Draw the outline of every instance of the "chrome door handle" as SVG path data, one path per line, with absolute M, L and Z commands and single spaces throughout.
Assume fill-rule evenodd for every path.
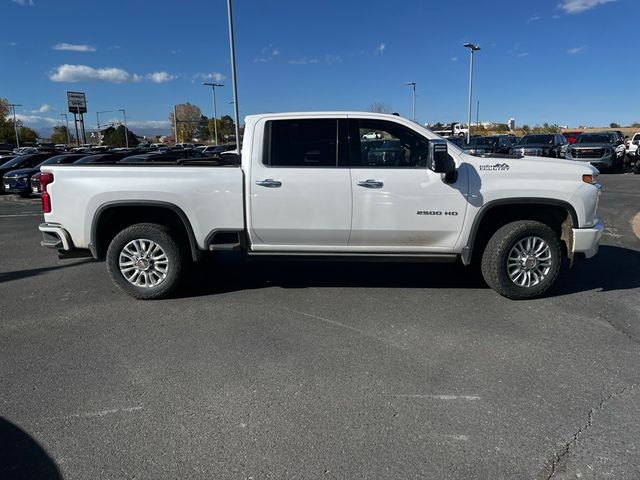
M 270 179 L 264 179 L 266 180 L 262 180 L 256 181 L 256 184 L 260 186 L 271 188 L 277 188 L 281 187 L 282 183 L 282 182 L 276 180 Z
M 358 180 L 357 185 L 360 186 L 367 188 L 374 188 L 376 189 L 384 187 L 384 183 L 380 181 L 378 181 L 371 179 L 367 179 L 369 180 L 359 181 Z

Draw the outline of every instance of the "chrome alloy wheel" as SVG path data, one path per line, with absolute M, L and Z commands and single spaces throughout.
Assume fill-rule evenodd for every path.
M 552 264 L 552 258 L 551 249 L 548 243 L 540 237 L 530 236 L 522 239 L 511 249 L 507 261 L 507 269 L 509 276 L 513 283 L 520 287 L 527 288 L 533 287 L 541 283 L 547 276 L 551 270 Z
M 164 281 L 167 276 L 169 268 L 169 261 L 166 254 L 159 244 L 149 239 L 135 239 L 126 244 L 120 253 L 119 258 L 119 265 L 120 271 L 125 279 L 134 286 L 146 288 L 155 287 Z

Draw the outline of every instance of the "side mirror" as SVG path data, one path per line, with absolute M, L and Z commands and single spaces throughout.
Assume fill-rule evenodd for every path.
M 447 142 L 444 140 L 436 139 L 429 141 L 429 152 L 427 165 L 429 169 L 437 173 L 446 174 L 450 174 L 456 171 L 456 164 L 448 153 Z

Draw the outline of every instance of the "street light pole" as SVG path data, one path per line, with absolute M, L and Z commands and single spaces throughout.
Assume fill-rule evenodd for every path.
M 413 113 L 412 117 L 414 122 L 416 122 L 416 82 L 409 82 L 405 85 L 413 87 L 412 88 L 412 111 Z
M 227 0 L 228 19 L 230 46 L 230 52 L 232 77 L 234 109 L 235 119 L 235 131 L 237 151 L 240 153 L 241 149 L 240 128 L 239 121 L 239 111 L 237 93 L 236 65 L 235 58 L 235 49 L 233 27 L 232 0 Z
M 224 86 L 223 84 L 211 83 L 202 83 L 203 86 L 211 86 L 212 88 L 213 105 L 214 121 L 214 127 L 215 145 L 218 145 L 218 141 L 217 118 L 217 114 L 216 97 L 215 88 Z
M 18 129 L 16 119 L 15 107 L 19 106 L 23 106 L 20 104 L 9 104 L 9 107 L 11 107 L 13 111 L 13 120 L 15 133 L 16 141 L 16 148 L 20 148 L 19 139 Z
M 61 118 L 64 117 L 66 122 L 67 143 L 67 148 L 70 147 L 71 142 L 70 139 L 69 123 L 67 114 L 65 113 L 60 113 Z
M 468 122 L 467 126 L 468 130 L 467 135 L 467 144 L 470 140 L 471 125 L 472 105 L 472 96 L 473 74 L 473 70 L 474 52 L 481 50 L 480 46 L 470 43 L 465 43 L 463 46 L 470 49 L 470 63 L 469 86 L 468 113 Z
M 128 136 L 128 132 L 126 120 L 126 113 L 124 108 L 120 109 L 117 110 L 120 111 L 124 114 L 123 115 L 124 125 L 125 131 L 124 131 L 126 148 L 128 149 L 129 147 Z

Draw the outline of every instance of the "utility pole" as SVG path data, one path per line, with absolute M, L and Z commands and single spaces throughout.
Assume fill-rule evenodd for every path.
M 413 87 L 412 88 L 412 118 L 415 123 L 416 121 L 416 82 L 409 82 L 405 85 Z
M 67 141 L 67 147 L 70 147 L 70 142 L 71 144 L 70 137 L 69 124 L 68 117 L 66 113 L 60 113 L 61 118 L 64 117 L 66 121 L 66 125 Z
M 469 86 L 468 113 L 468 121 L 467 128 L 468 126 L 467 140 L 468 144 L 470 140 L 471 128 L 472 101 L 473 70 L 474 52 L 481 50 L 480 46 L 470 43 L 465 43 L 463 46 L 470 49 L 470 63 Z
M 235 120 L 235 130 L 237 151 L 240 153 L 241 149 L 240 126 L 239 121 L 239 110 L 237 94 L 236 64 L 235 59 L 235 49 L 233 27 L 232 0 L 227 0 L 228 18 L 230 45 L 230 53 L 232 74 L 233 96 Z
M 476 122 L 476 126 L 478 127 L 480 126 L 479 119 L 479 112 L 480 102 L 478 99 L 477 103 L 477 107 Z
M 19 139 L 18 129 L 16 120 L 16 116 L 15 107 L 19 106 L 23 106 L 20 104 L 9 104 L 8 106 L 12 108 L 13 112 L 13 120 L 15 133 L 16 143 L 16 148 L 20 148 Z
M 215 145 L 218 145 L 218 141 L 217 118 L 217 114 L 216 97 L 215 88 L 224 86 L 223 84 L 211 83 L 202 83 L 203 86 L 211 86 L 212 88 L 213 105 L 214 121 L 214 127 Z
M 129 147 L 128 136 L 128 132 L 126 120 L 126 113 L 124 108 L 120 109 L 117 110 L 120 111 L 123 113 L 124 126 L 125 130 L 125 141 L 126 146 L 127 150 Z

